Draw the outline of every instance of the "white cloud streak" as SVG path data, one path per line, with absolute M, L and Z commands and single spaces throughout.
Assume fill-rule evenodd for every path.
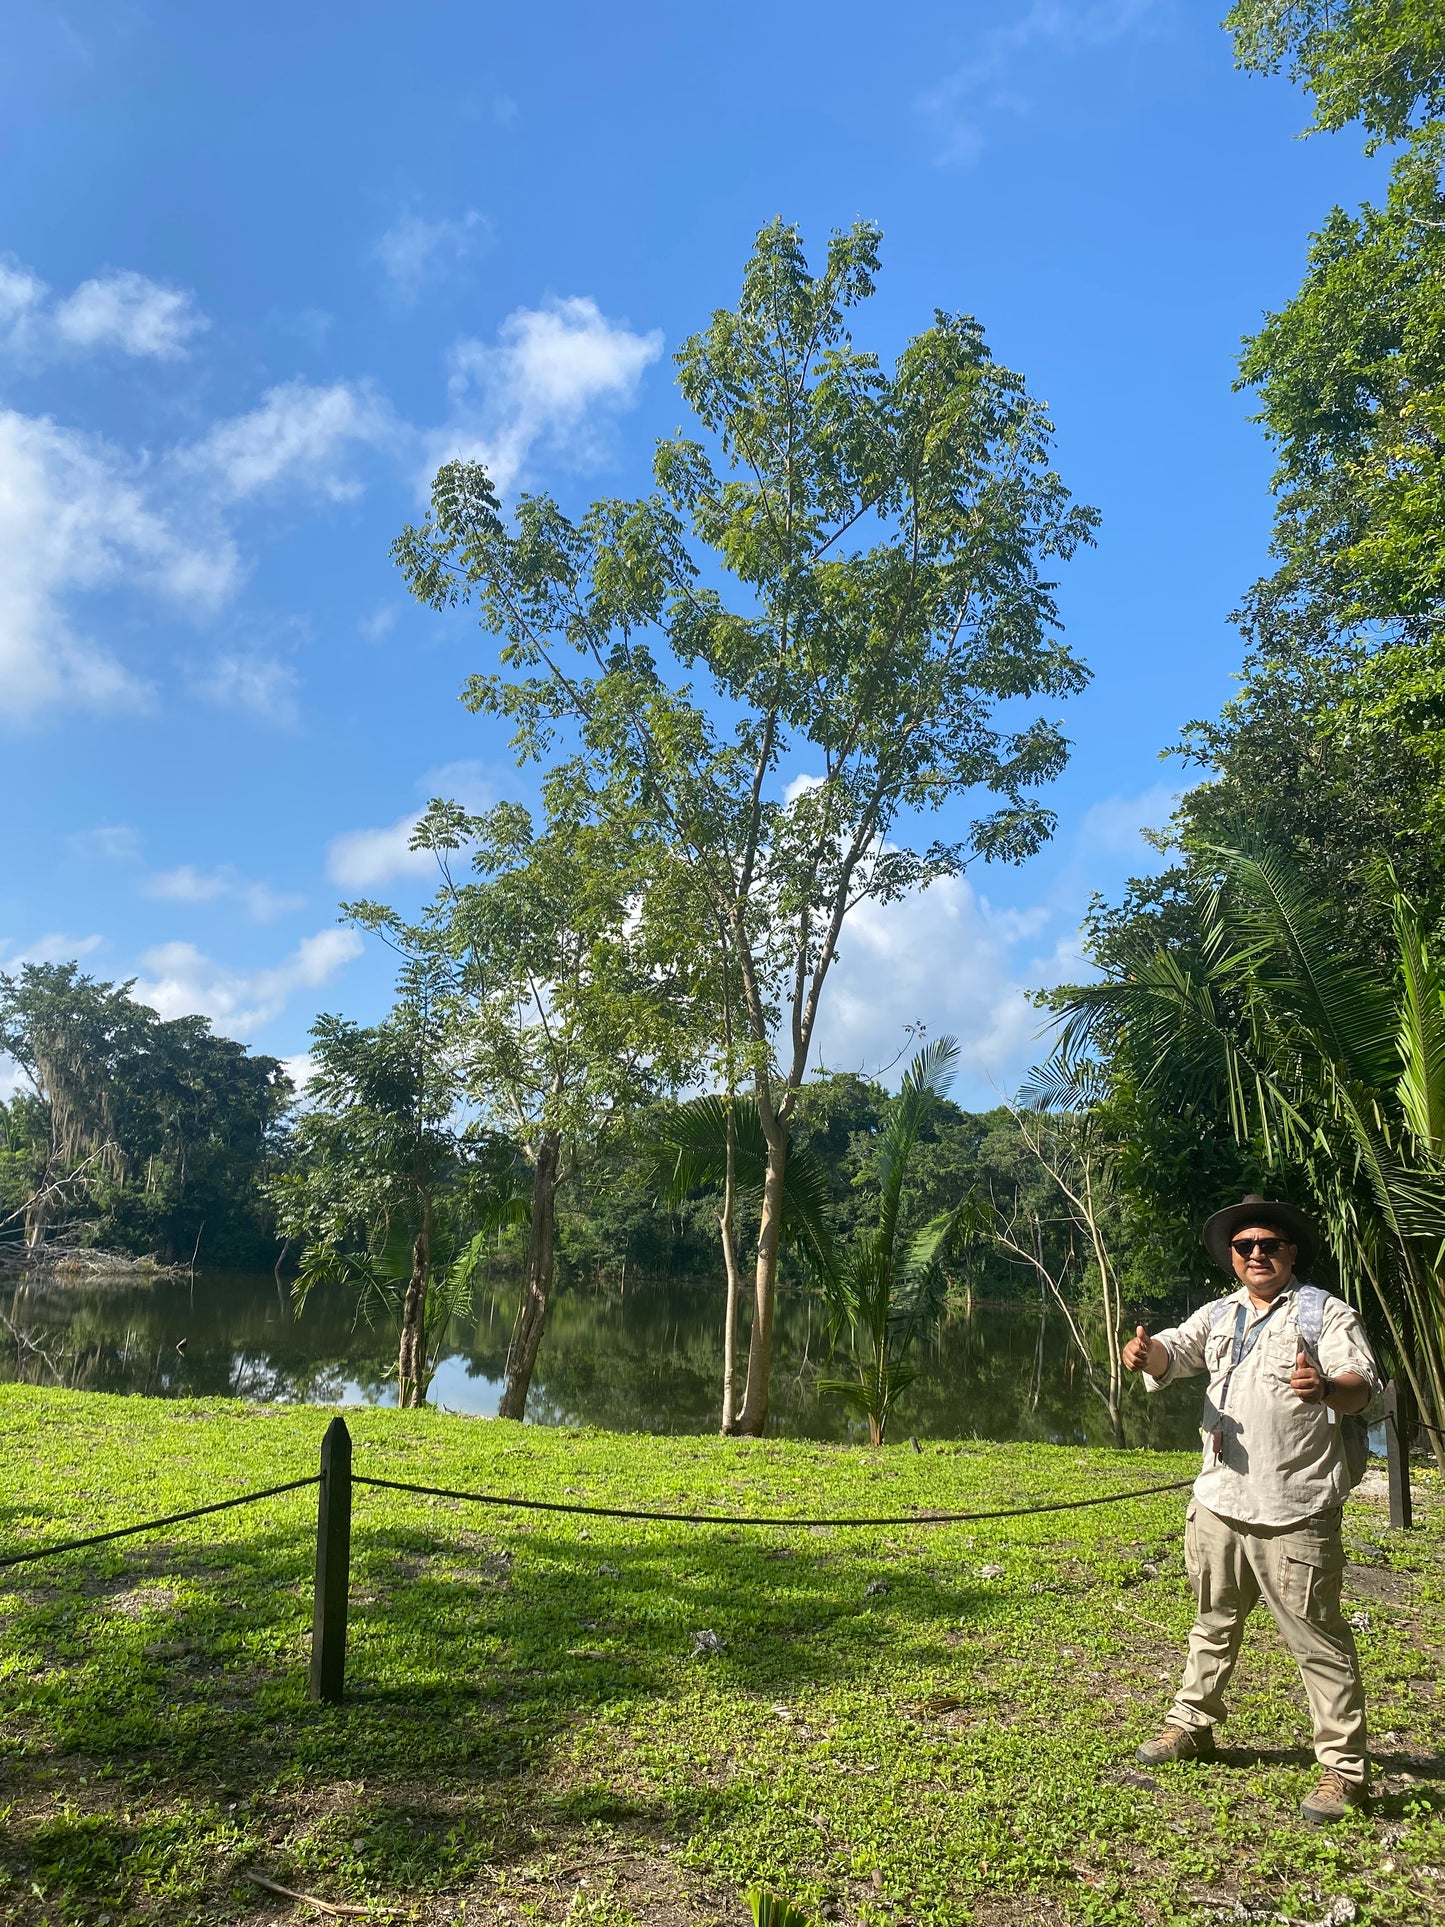
M 1035 0 L 1014 21 L 991 27 L 982 34 L 978 53 L 918 98 L 919 109 L 935 125 L 940 141 L 935 158 L 940 165 L 963 165 L 975 160 L 985 144 L 985 124 L 993 113 L 1026 111 L 1031 103 L 1015 84 L 1015 74 L 1023 58 L 1039 48 L 1066 54 L 1117 40 L 1143 23 L 1146 16 L 1159 11 L 1160 0 Z
M 54 324 L 59 339 L 83 349 L 114 347 L 127 355 L 170 361 L 183 357 L 191 338 L 210 324 L 196 309 L 190 293 L 159 284 L 134 271 L 122 271 L 84 282 L 55 309 Z
M 425 287 L 443 278 L 449 270 L 491 245 L 494 232 L 491 222 L 476 209 L 469 209 L 459 218 L 427 219 L 414 211 L 401 215 L 376 241 L 373 252 L 395 296 L 408 305 L 414 304 Z
M 663 337 L 658 329 L 641 334 L 606 318 L 592 297 L 569 297 L 539 309 L 517 309 L 502 322 L 495 346 L 472 338 L 458 341 L 451 354 L 451 422 L 427 437 L 426 481 L 442 462 L 460 457 L 483 461 L 500 491 L 512 489 L 534 455 L 545 453 L 580 465 L 600 456 L 599 420 L 633 405 L 645 370 L 662 353 Z
M 0 966 L 10 972 L 26 964 L 61 963 L 79 960 L 101 947 L 104 940 L 98 933 L 76 938 L 60 931 L 51 931 L 27 943 L 17 944 L 10 940 L 0 939 Z
M 251 922 L 264 923 L 304 907 L 305 898 L 299 895 L 274 891 L 266 884 L 248 881 L 227 864 L 209 872 L 188 864 L 183 864 L 173 869 L 152 874 L 142 884 L 142 894 L 155 900 L 194 904 L 202 904 L 225 900 L 240 903 Z
M 192 339 L 210 325 L 190 294 L 132 270 L 113 271 L 84 281 L 69 295 L 56 302 L 45 282 L 22 262 L 0 257 L 0 349 L 24 360 L 41 363 L 65 354 L 114 350 L 131 357 L 170 362 L 185 357 Z
M 202 699 L 218 707 L 238 711 L 265 725 L 292 730 L 299 724 L 299 679 L 293 666 L 270 657 L 249 653 L 224 653 L 191 673 L 191 688 Z
M 398 430 L 389 410 L 366 386 L 342 382 L 320 387 L 298 379 L 269 389 L 255 409 L 217 424 L 203 440 L 181 454 L 182 467 L 206 480 L 232 503 L 287 484 L 338 502 L 353 500 L 361 493 L 361 485 L 350 468 L 350 458 L 358 447 L 380 447 L 395 440 Z
M 422 814 L 421 809 L 404 813 L 388 826 L 351 830 L 335 836 L 328 845 L 326 869 L 330 880 L 344 889 L 368 889 L 403 878 L 434 879 L 437 875 L 436 856 L 429 850 L 411 850 L 408 843 Z M 457 801 L 473 813 L 481 813 L 495 798 L 485 767 L 476 762 L 465 761 L 442 766 L 427 773 L 416 786 L 427 798 L 442 797 Z
M 43 419 L 0 409 L 0 577 L 6 588 L 0 603 L 0 707 L 10 723 L 25 723 L 52 706 L 132 710 L 149 706 L 150 689 L 102 644 L 74 628 L 67 609 L 75 593 L 125 584 L 139 586 L 193 609 L 213 610 L 232 589 L 239 570 L 231 541 L 187 537 L 149 498 L 132 464 L 111 444 Z
M 304 939 L 280 964 L 250 972 L 231 971 L 187 942 L 169 942 L 145 951 L 134 995 L 168 1018 L 194 1013 L 209 1017 L 220 1031 L 243 1038 L 276 1018 L 299 990 L 319 988 L 362 952 L 362 938 L 353 930 L 337 928 L 323 931 Z

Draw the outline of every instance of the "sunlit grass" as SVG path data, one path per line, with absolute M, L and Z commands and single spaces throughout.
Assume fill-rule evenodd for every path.
M 1131 1752 L 1166 1709 L 1190 1618 L 1180 1548 L 1183 1494 L 1014 1523 L 869 1531 L 744 1531 L 517 1515 L 375 1491 L 356 1494 L 348 1703 L 339 1710 L 306 1701 L 315 1500 L 310 1490 L 140 1540 L 0 1573 L 0 1914 L 24 1923 L 241 1921 L 287 1905 L 244 1881 L 247 1870 L 331 1900 L 381 1902 L 417 1919 L 743 1922 L 746 1888 L 777 1888 L 820 1916 L 876 1922 L 1213 1920 L 1237 1901 L 1311 1920 L 1342 1895 L 1378 1922 L 1428 1921 L 1445 1902 L 1441 1700 L 1442 1580 L 1439 1494 L 1425 1486 L 1416 1501 L 1425 1525 L 1407 1540 L 1388 1535 L 1376 1501 L 1356 1501 L 1348 1517 L 1363 1562 L 1353 1576 L 1384 1793 L 1376 1819 L 1315 1837 L 1297 1823 L 1296 1803 L 1313 1780 L 1296 1669 L 1262 1619 L 1248 1642 L 1223 1764 L 1140 1773 Z M 1034 1503 L 1183 1477 L 1184 1457 L 1050 1447 L 940 1444 L 921 1451 L 570 1433 L 410 1412 L 350 1412 L 358 1472 L 602 1503 L 869 1513 Z M 327 1415 L 312 1409 L 117 1399 L 9 1388 L 0 1391 L 0 1546 L 99 1528 L 312 1471 Z

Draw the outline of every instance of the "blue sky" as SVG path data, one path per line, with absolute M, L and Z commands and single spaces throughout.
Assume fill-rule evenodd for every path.
M 465 715 L 456 692 L 494 647 L 464 614 L 440 618 L 409 605 L 387 554 L 440 459 L 481 452 L 507 490 L 547 485 L 570 505 L 644 486 L 652 440 L 679 422 L 670 353 L 734 289 L 755 229 L 780 212 L 816 244 L 861 213 L 884 227 L 884 276 L 859 332 L 889 356 L 940 307 L 978 314 L 995 352 L 1053 405 L 1062 474 L 1104 517 L 1097 550 L 1067 568 L 1060 595 L 1069 638 L 1096 676 L 1065 717 L 1076 746 L 1051 850 L 1017 871 L 988 868 L 865 921 L 847 938 L 821 1040 L 827 1063 L 867 1069 L 894 1057 L 911 1018 L 965 1042 L 964 1098 L 985 1101 L 1029 1062 L 1034 1019 L 1023 989 L 1071 972 L 1081 910 L 1146 862 L 1138 826 L 1163 819 L 1180 771 L 1157 756 L 1183 723 L 1226 699 L 1241 648 L 1226 616 L 1266 558 L 1269 454 L 1230 382 L 1240 337 L 1299 283 L 1307 236 L 1334 201 L 1358 202 L 1378 179 L 1352 136 L 1297 139 L 1307 104 L 1286 85 L 1236 74 L 1214 10 L 1178 0 L 988 0 L 966 5 L 578 4 L 530 7 L 255 0 L 244 9 L 84 0 L 12 10 L 0 83 L 0 719 L 6 859 L 0 878 L 0 962 L 76 955 L 104 978 L 134 977 L 166 1015 L 197 1008 L 254 1046 L 293 1056 L 319 1008 L 372 1019 L 387 1003 L 388 964 L 336 920 L 338 899 L 363 893 L 415 902 L 423 883 L 404 849 L 410 815 L 438 790 L 474 803 L 527 791 L 498 728 Z

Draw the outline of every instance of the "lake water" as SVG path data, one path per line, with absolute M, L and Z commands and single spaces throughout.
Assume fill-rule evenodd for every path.
M 391 1325 L 367 1326 L 345 1289 L 315 1293 L 297 1318 L 285 1289 L 268 1275 L 208 1273 L 186 1282 L 0 1286 L 0 1378 L 151 1396 L 228 1396 L 271 1402 L 394 1404 L 396 1337 Z M 624 1296 L 575 1287 L 559 1295 L 543 1343 L 528 1409 L 530 1421 L 668 1434 L 711 1432 L 718 1423 L 722 1351 L 722 1286 L 677 1281 L 636 1287 Z M 893 1436 L 1108 1443 L 1103 1406 L 1089 1390 L 1059 1318 L 1042 1315 L 1038 1306 L 981 1306 L 949 1320 L 920 1356 L 921 1376 L 901 1397 Z M 818 1310 L 806 1297 L 785 1297 L 779 1302 L 771 1429 L 779 1435 L 837 1439 L 861 1436 L 859 1423 L 815 1388 L 832 1367 Z M 453 1322 L 430 1394 L 434 1405 L 488 1417 L 496 1411 L 515 1298 L 502 1291 L 481 1297 L 475 1317 Z M 1130 1444 L 1160 1448 L 1197 1446 L 1200 1387 L 1185 1384 L 1149 1398 L 1131 1381 L 1125 1417 Z

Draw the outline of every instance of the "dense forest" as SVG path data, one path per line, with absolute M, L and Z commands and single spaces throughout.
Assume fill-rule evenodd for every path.
M 33 1246 L 62 1237 L 207 1263 L 294 1264 L 298 1293 L 341 1278 L 396 1320 L 402 1401 L 424 1400 L 439 1334 L 485 1273 L 509 1268 L 519 1285 L 502 1411 L 521 1417 L 555 1295 L 571 1280 L 710 1276 L 726 1294 L 723 1428 L 757 1433 L 767 1420 L 777 1290 L 817 1292 L 844 1366 L 832 1388 L 883 1436 L 913 1348 L 951 1297 L 1043 1294 L 1065 1318 L 1081 1364 L 1121 1439 L 1119 1348 L 1128 1306 L 1204 1274 L 1196 1227 L 1220 1203 L 1250 1189 L 1307 1203 L 1325 1230 L 1321 1278 L 1356 1299 L 1445 1459 L 1445 653 L 1445 200 L 1442 41 L 1432 8 L 1242 0 L 1229 17 L 1241 66 L 1290 73 L 1314 98 L 1317 124 L 1396 148 L 1383 203 L 1324 216 L 1299 293 L 1245 342 L 1239 375 L 1277 458 L 1272 563 L 1236 612 L 1246 651 L 1236 696 L 1171 746 L 1195 776 L 1160 847 L 1160 869 L 1088 916 L 1089 981 L 1043 998 L 1041 1063 L 1015 1105 L 973 1116 L 949 1101 L 953 1041 L 921 1036 L 901 1086 L 811 1072 L 815 1025 L 848 916 L 984 862 L 1023 862 L 1055 827 L 1041 795 L 1068 755 L 1054 712 L 1089 676 L 1060 638 L 1053 576 L 1096 528 L 1052 466 L 1052 424 L 971 317 L 941 314 L 887 366 L 853 342 L 850 314 L 874 293 L 881 237 L 865 222 L 833 237 L 818 268 L 781 220 L 760 232 L 735 309 L 720 311 L 675 357 L 695 432 L 658 443 L 648 498 L 595 503 L 576 521 L 544 494 L 505 510 L 477 463 L 442 468 L 423 524 L 402 531 L 393 555 L 414 597 L 437 611 L 470 604 L 501 647 L 465 687 L 469 707 L 510 725 L 519 759 L 541 767 L 539 809 L 505 801 L 481 816 L 437 798 L 413 836 L 437 860 L 437 895 L 413 921 L 374 901 L 342 909 L 399 956 L 396 1006 L 376 1027 L 322 1017 L 313 1036 L 314 1079 L 298 1106 L 280 1065 L 62 966 L 29 966 L 0 982 L 0 1041 L 27 1079 L 0 1115 L 5 1235 Z M 927 826 L 951 802 L 952 842 Z M 783 785 L 799 755 L 820 775 Z

